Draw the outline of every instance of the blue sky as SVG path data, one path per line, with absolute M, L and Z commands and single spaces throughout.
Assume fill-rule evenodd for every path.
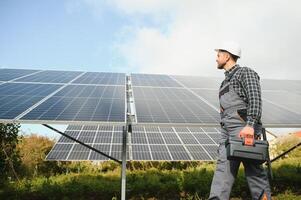
M 0 22 L 2 29 L 0 37 L 0 58 L 2 67 L 29 68 L 44 68 L 74 70 L 97 71 L 127 71 L 122 62 L 121 57 L 114 52 L 114 44 L 117 38 L 121 28 L 129 22 L 128 18 L 120 15 L 112 10 L 108 6 L 103 9 L 101 16 L 95 14 L 89 9 L 88 5 L 82 4 L 78 7 L 74 6 L 72 11 L 72 5 L 65 1 L 7 1 L 5 0 L 0 2 Z
M 262 78 L 287 79 L 300 79 L 301 67 L 300 47 L 301 43 L 301 27 L 295 24 L 300 24 L 301 18 L 299 10 L 301 3 L 297 0 L 291 0 L 289 4 L 285 1 L 275 0 L 260 1 L 214 0 L 209 1 L 189 0 L 185 1 L 177 0 L 50 0 L 46 1 L 32 0 L 0 0 L 0 67 L 13 68 L 52 69 L 90 71 L 137 72 L 212 76 L 223 76 L 223 72 L 216 70 L 214 49 L 224 40 L 233 40 L 241 44 L 242 50 L 242 58 L 239 62 L 255 69 Z M 47 132 L 38 126 L 27 126 L 23 127 L 26 132 Z
M 127 65 L 125 60 L 115 46 L 120 42 L 132 37 L 131 32 L 126 32 L 127 26 L 138 27 L 144 26 L 153 27 L 160 27 L 149 15 L 141 13 L 132 15 L 123 14 L 111 5 L 103 1 L 73 1 L 69 0 L 65 1 L 58 0 L 48 1 L 28 0 L 30 1 L 4 0 L 0 2 L 0 22 L 1 26 L 0 43 L 0 67 L 9 68 L 53 69 L 68 70 L 95 71 L 103 71 L 122 72 L 129 73 L 140 69 Z M 22 125 L 23 133 L 40 133 L 48 136 L 52 138 L 57 138 L 57 134 L 40 125 Z M 67 127 L 63 125 L 54 125 L 62 131 Z

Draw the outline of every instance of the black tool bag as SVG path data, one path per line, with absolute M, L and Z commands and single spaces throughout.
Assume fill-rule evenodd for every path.
M 261 123 L 256 126 L 255 131 L 261 132 L 263 136 L 263 140 L 254 140 L 254 142 L 253 146 L 245 145 L 244 140 L 243 138 L 228 139 L 225 144 L 226 145 L 227 155 L 227 159 L 230 160 L 235 160 L 246 161 L 255 162 L 261 164 L 267 161 L 269 161 L 269 144 L 266 138 L 266 135 L 265 128 L 263 128 Z M 247 110 L 245 109 L 239 109 L 241 110 L 237 110 L 238 115 L 245 121 L 247 120 Z M 261 131 L 258 131 L 259 127 L 260 127 Z
M 255 162 L 259 164 L 261 164 L 269 160 L 269 153 L 268 151 L 269 145 L 268 141 L 264 140 L 254 140 L 254 144 L 253 146 L 249 146 L 244 144 L 244 139 L 240 138 L 242 139 L 236 138 L 238 139 L 230 139 L 226 141 L 227 159 L 230 160 L 235 160 L 246 161 Z

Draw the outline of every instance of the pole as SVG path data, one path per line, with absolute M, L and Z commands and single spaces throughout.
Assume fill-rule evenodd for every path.
M 121 179 L 121 200 L 125 200 L 126 198 L 126 153 L 127 137 L 127 126 L 124 126 L 123 129 L 123 137 L 122 154 L 122 162 Z

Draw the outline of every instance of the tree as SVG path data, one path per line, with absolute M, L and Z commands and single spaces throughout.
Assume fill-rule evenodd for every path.
M 19 153 L 16 147 L 18 143 L 18 134 L 20 126 L 19 124 L 1 124 L 0 122 L 0 176 L 0 183 L 2 183 L 10 177 L 13 178 L 18 179 L 18 177 L 17 173 L 20 169 L 21 162 Z
M 21 141 L 18 145 L 18 148 L 21 156 L 23 172 L 23 175 L 30 177 L 41 175 L 49 176 L 57 173 L 61 173 L 62 170 L 59 162 L 53 161 L 45 161 L 45 158 L 53 146 L 54 145 L 54 141 L 44 136 L 40 136 L 36 134 L 32 134 L 30 135 L 24 136 Z

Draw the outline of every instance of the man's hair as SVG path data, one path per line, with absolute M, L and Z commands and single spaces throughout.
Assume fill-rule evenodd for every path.
M 229 53 L 230 56 L 236 63 L 239 57 L 235 55 L 234 55 L 229 52 L 225 50 L 221 50 L 223 49 L 219 50 L 222 52 L 226 52 Z

